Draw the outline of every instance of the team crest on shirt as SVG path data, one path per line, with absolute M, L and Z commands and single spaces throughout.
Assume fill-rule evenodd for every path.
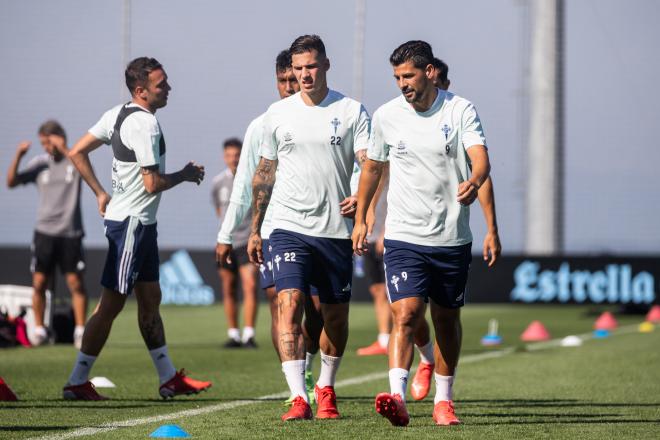
M 442 128 L 443 129 L 441 129 L 445 136 L 445 139 L 448 140 L 448 136 L 451 131 L 452 131 L 451 127 L 446 124 L 444 124 Z
M 336 116 L 331 122 L 332 127 L 333 125 L 334 130 L 334 134 L 337 135 L 337 130 L 341 122 Z

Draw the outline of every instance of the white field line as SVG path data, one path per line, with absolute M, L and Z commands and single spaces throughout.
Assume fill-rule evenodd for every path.
M 252 404 L 261 403 L 275 399 L 283 399 L 289 397 L 289 391 L 261 396 L 251 400 L 238 400 L 192 409 L 179 411 L 167 414 L 105 423 L 97 427 L 89 427 L 81 428 L 67 432 L 39 437 L 31 440 L 60 440 L 99 434 L 123 428 L 131 427 L 196 416 L 232 409 Z M 470 355 L 463 356 L 459 363 L 463 364 L 474 363 L 506 356 L 515 352 L 516 348 L 510 347 L 508 348 Z M 335 384 L 335 388 L 345 387 L 388 378 L 388 371 L 382 371 L 339 381 Z M 557 347 L 561 345 L 561 338 L 548 341 L 526 344 L 526 350 L 533 351 Z M 632 333 L 637 331 L 637 324 L 619 328 L 611 334 L 616 335 Z M 578 335 L 584 342 L 594 338 L 591 332 Z

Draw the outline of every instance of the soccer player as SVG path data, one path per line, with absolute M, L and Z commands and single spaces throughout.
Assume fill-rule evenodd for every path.
M 439 349 L 436 343 L 431 340 L 430 329 L 425 317 L 420 320 L 414 335 L 414 344 L 420 356 L 420 360 L 414 377 L 411 383 L 411 396 L 416 400 L 422 400 L 428 395 L 435 366 L 433 351 Z M 483 257 L 490 267 L 495 264 L 501 252 L 501 247 L 499 239 L 496 217 L 493 186 L 491 176 L 489 176 L 478 191 L 478 198 L 488 229 L 483 244 Z M 438 58 L 434 58 L 432 63 L 436 70 L 434 81 L 435 86 L 442 90 L 448 90 L 450 83 L 448 76 L 448 65 Z
M 405 426 L 410 422 L 405 403 L 406 386 L 413 355 L 413 336 L 425 311 L 425 303 L 431 298 L 431 316 L 439 349 L 435 363 L 436 392 L 433 418 L 437 425 L 452 425 L 461 423 L 455 414 L 452 397 L 452 386 L 460 349 L 460 309 L 464 303 L 464 292 L 471 256 L 472 237 L 469 227 L 469 205 L 477 198 L 479 189 L 489 176 L 490 166 L 482 126 L 474 106 L 463 98 L 435 87 L 434 81 L 436 73 L 431 46 L 424 41 L 409 41 L 396 48 L 390 58 L 396 81 L 403 95 L 381 106 L 374 114 L 371 145 L 360 182 L 355 227 L 352 235 L 354 250 L 358 255 L 364 252 L 366 234 L 365 213 L 378 184 L 385 161 L 389 161 L 391 182 L 388 197 L 384 260 L 388 293 L 393 314 L 393 327 L 389 349 L 389 371 L 390 393 L 381 393 L 376 398 L 376 410 L 394 425 Z
M 223 299 L 223 305 L 228 325 L 228 340 L 224 343 L 224 348 L 256 348 L 255 335 L 255 325 L 257 310 L 257 272 L 255 267 L 249 260 L 247 253 L 247 242 L 250 231 L 251 216 L 248 211 L 242 220 L 233 231 L 233 248 L 226 259 L 218 261 L 218 272 L 222 283 Z M 221 224 L 226 216 L 230 202 L 230 197 L 241 155 L 242 143 L 238 138 L 226 139 L 223 145 L 224 155 L 224 161 L 227 167 L 224 172 L 214 178 L 212 189 L 212 199 Z M 244 325 L 242 338 L 238 326 L 237 287 L 237 275 L 240 275 L 244 301 Z
M 171 88 L 163 66 L 153 58 L 141 57 L 130 62 L 125 71 L 126 84 L 132 96 L 131 102 L 117 106 L 107 112 L 75 145 L 69 155 L 81 175 L 96 195 L 100 214 L 105 218 L 105 231 L 109 246 L 101 283 L 103 287 L 100 301 L 89 321 L 83 336 L 82 345 L 67 384 L 63 387 L 63 398 L 75 400 L 106 400 L 98 394 L 88 379 L 90 371 L 108 337 L 113 321 L 122 309 L 129 294 L 135 291 L 138 308 L 138 325 L 158 374 L 160 383 L 159 394 L 164 398 L 185 394 L 197 393 L 210 387 L 211 383 L 192 379 L 186 376 L 183 370 L 176 371 L 169 356 L 159 309 L 161 298 L 156 223 L 156 214 L 162 192 L 184 182 L 200 183 L 204 177 L 204 167 L 190 162 L 178 172 L 165 175 L 165 140 L 154 112 L 166 105 Z M 112 199 L 98 181 L 90 161 L 89 154 L 104 143 L 112 146 L 114 158 L 112 164 Z
M 353 221 L 343 216 L 341 204 L 350 194 L 350 182 L 357 152 L 365 158 L 369 140 L 369 115 L 361 104 L 327 87 L 326 75 L 330 65 L 322 39 L 315 35 L 306 35 L 296 38 L 290 48 L 293 70 L 301 88 L 299 93 L 271 105 L 264 118 L 264 137 L 260 161 L 253 180 L 253 220 L 248 249 L 252 261 L 263 263 L 261 227 L 268 206 L 272 203 L 272 232 L 270 236 L 275 285 L 278 297 L 279 323 L 279 345 L 283 371 L 292 395 L 296 396 L 290 409 L 282 416 L 282 420 L 312 419 L 313 415 L 305 391 L 305 350 L 301 325 L 305 298 L 313 284 L 317 289 L 323 317 L 323 328 L 320 339 L 322 365 L 315 392 L 318 405 L 316 418 L 338 418 L 334 382 L 348 338 L 348 314 L 351 291 L 352 262 L 350 234 Z
M 74 335 L 74 344 L 79 350 L 82 339 L 87 311 L 87 297 L 82 276 L 85 266 L 82 239 L 84 235 L 80 206 L 80 194 L 81 182 L 80 175 L 68 158 L 68 150 L 65 131 L 56 120 L 45 121 L 39 128 L 38 134 L 45 153 L 34 157 L 22 171 L 18 171 L 20 162 L 29 149 L 31 144 L 26 141 L 19 144 L 7 174 L 7 184 L 10 189 L 23 184 L 36 183 L 39 193 L 39 200 L 32 249 L 33 296 L 32 301 L 36 327 L 34 341 L 35 345 L 40 345 L 48 341 L 48 332 L 44 326 L 45 294 L 56 266 L 60 267 L 70 291 L 75 324 Z

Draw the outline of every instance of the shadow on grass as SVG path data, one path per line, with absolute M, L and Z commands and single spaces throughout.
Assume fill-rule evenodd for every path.
M 0 426 L 0 432 L 6 431 L 7 432 L 33 431 L 52 431 L 67 430 L 75 428 L 78 428 L 78 426 Z

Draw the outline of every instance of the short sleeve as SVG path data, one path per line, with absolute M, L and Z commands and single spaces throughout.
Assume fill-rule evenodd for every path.
M 160 164 L 160 145 L 161 133 L 159 125 L 157 121 L 153 115 L 147 112 L 139 111 L 128 116 L 124 121 L 121 127 L 121 141 L 134 152 L 138 165 L 142 167 L 148 167 Z
M 353 149 L 356 154 L 359 150 L 368 149 L 369 145 L 371 124 L 371 120 L 367 111 L 363 105 L 360 105 L 360 108 L 357 120 L 354 129 L 354 136 Z
M 40 173 L 44 170 L 48 168 L 48 160 L 47 155 L 39 155 L 30 160 L 27 165 L 25 169 L 18 173 L 16 177 L 18 184 L 22 184 L 35 183 Z
M 111 139 L 112 133 L 114 129 L 114 124 L 115 122 L 112 117 L 112 112 L 111 110 L 104 113 L 100 120 L 93 126 L 88 130 L 89 133 L 106 144 L 109 144 Z
M 477 145 L 481 145 L 486 146 L 486 141 L 481 122 L 476 110 L 473 104 L 469 103 L 463 112 L 461 120 L 461 140 L 466 150 L 471 147 Z
M 264 117 L 263 134 L 261 146 L 260 150 L 259 155 L 269 160 L 277 160 L 278 156 L 277 154 L 278 144 L 275 132 L 275 129 L 272 116 L 269 111 Z
M 372 121 L 371 134 L 369 146 L 367 153 L 367 157 L 372 160 L 383 162 L 388 161 L 389 153 L 389 146 L 386 142 L 383 131 L 380 116 L 378 112 L 376 112 Z

